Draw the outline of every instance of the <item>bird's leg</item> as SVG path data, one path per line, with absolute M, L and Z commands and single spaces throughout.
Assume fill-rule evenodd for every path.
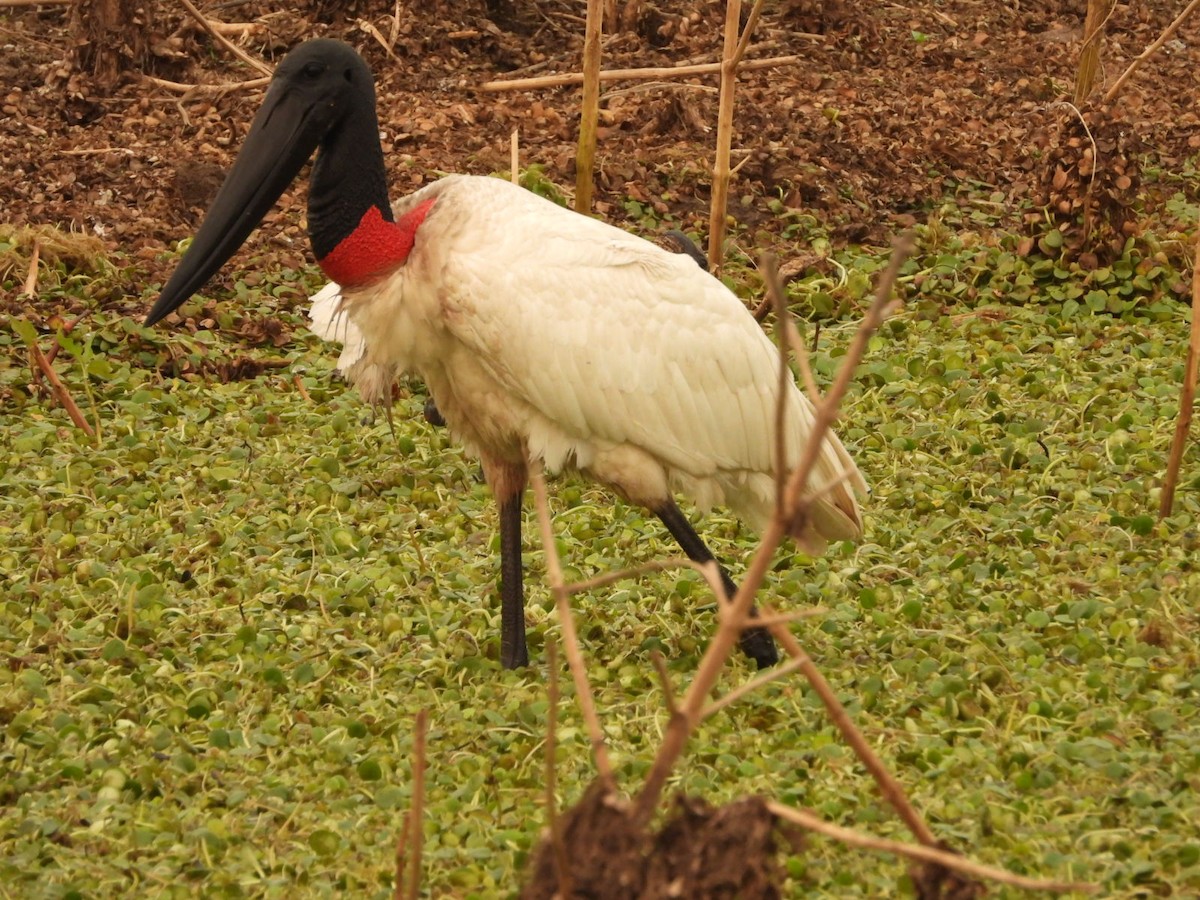
M 524 465 L 485 459 L 483 461 L 484 474 L 498 503 L 501 553 L 500 593 L 501 597 L 501 644 L 500 657 L 502 666 L 508 670 L 529 665 L 525 630 L 522 553 L 522 507 L 528 472 Z
M 690 560 L 699 563 L 706 563 L 716 559 L 673 500 L 669 499 L 653 510 L 677 541 Z M 778 662 L 778 652 L 771 634 L 764 628 L 749 628 L 743 630 L 739 638 L 739 645 L 745 655 L 754 660 L 760 669 L 768 667 Z M 718 565 L 722 584 L 730 600 L 737 593 L 737 587 L 723 566 Z M 751 615 L 757 615 L 752 606 Z

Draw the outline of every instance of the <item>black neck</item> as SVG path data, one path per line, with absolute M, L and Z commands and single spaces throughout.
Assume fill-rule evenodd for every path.
M 387 181 L 373 91 L 360 91 L 355 94 L 350 108 L 340 122 L 322 141 L 312 171 L 308 203 L 308 233 L 317 259 L 322 259 L 355 230 L 364 215 L 371 206 L 376 206 L 386 221 L 394 221 L 388 197 Z

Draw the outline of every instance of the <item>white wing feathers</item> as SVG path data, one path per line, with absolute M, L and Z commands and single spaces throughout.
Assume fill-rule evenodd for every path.
M 418 233 L 418 244 L 396 291 L 416 293 L 435 287 L 443 318 L 437 326 L 496 382 L 496 393 L 525 415 L 528 448 L 553 471 L 568 463 L 591 469 L 608 452 L 625 447 L 659 463 L 670 489 L 686 493 L 702 507 L 722 502 L 759 528 L 774 509 L 774 422 L 778 351 L 738 298 L 684 255 L 674 254 L 602 222 L 573 213 L 498 179 L 451 175 L 396 205 L 398 211 L 435 193 L 438 199 Z M 811 552 L 822 550 L 826 540 L 858 537 L 861 528 L 855 494 L 866 489 L 860 473 L 836 437 L 828 436 L 809 485 L 815 489 L 852 472 L 814 507 L 812 526 L 798 541 Z M 370 354 L 367 339 L 341 309 L 337 285 L 329 285 L 313 298 L 313 332 L 345 345 L 338 367 L 360 384 L 391 376 L 410 361 L 382 367 Z M 793 384 L 788 385 L 786 446 L 789 468 L 796 463 L 813 421 L 812 406 Z M 423 240 L 440 245 L 422 264 L 418 257 Z M 436 279 L 436 285 L 403 283 L 416 278 Z

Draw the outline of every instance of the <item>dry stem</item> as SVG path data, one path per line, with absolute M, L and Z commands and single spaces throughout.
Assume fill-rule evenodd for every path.
M 737 71 L 737 51 L 739 44 L 739 27 L 741 0 L 727 0 L 723 57 L 720 69 L 721 74 L 716 145 L 710 205 L 709 244 L 707 256 L 710 269 L 718 274 L 723 267 L 728 191 L 730 179 L 730 156 Z
M 673 687 L 664 657 L 661 652 L 654 650 L 650 656 L 659 678 L 664 697 L 665 704 L 671 716 L 675 716 L 678 710 Z
M 407 894 L 408 900 L 415 900 L 419 896 L 421 879 L 421 860 L 423 845 L 423 834 L 422 823 L 425 786 L 426 740 L 428 722 L 428 709 L 421 709 L 417 714 L 415 726 L 413 772 L 413 798 L 404 833 L 408 839 L 412 868 Z M 396 878 L 394 896 L 399 897 L 406 862 L 401 844 L 397 845 Z
M 787 663 L 761 673 L 749 681 L 742 684 L 705 707 L 701 714 L 701 718 L 707 718 L 752 692 L 771 682 L 782 678 L 800 668 L 804 661 L 800 659 L 794 658 Z M 759 618 L 755 618 L 752 624 L 756 627 L 764 626 Z
M 782 625 L 768 624 L 772 634 L 798 666 L 823 703 L 830 718 L 877 783 L 882 795 L 921 844 L 933 846 L 938 840 L 911 803 L 901 787 L 854 724 L 848 713 L 823 675 L 788 629 Z M 769 624 L 776 614 L 770 605 L 760 602 L 760 611 Z
M 271 77 L 266 77 L 239 82 L 230 82 L 215 84 L 190 84 L 171 81 L 143 74 L 142 79 L 153 85 L 175 93 L 185 94 L 212 93 L 220 93 L 238 91 L 248 89 L 255 89 L 267 86 L 271 82 Z
M 1076 882 L 1044 881 L 1014 874 L 1002 869 L 977 863 L 957 854 L 929 846 L 920 846 L 875 837 L 830 823 L 810 813 L 789 807 L 775 801 L 766 801 L 767 808 L 773 815 L 851 846 L 888 853 L 935 864 L 978 878 L 983 878 L 1026 890 L 1062 893 L 1075 892 L 1094 893 L 1097 889 L 1095 885 Z
M 35 239 L 33 243 L 29 265 L 26 280 L 23 287 L 23 292 L 28 295 L 32 296 L 36 293 L 37 285 L 38 266 L 40 255 L 41 245 L 40 241 Z
M 95 432 L 81 412 L 70 394 L 62 383 L 53 367 L 42 352 L 35 342 L 29 345 L 30 352 L 39 369 L 43 373 L 50 384 L 55 395 L 74 423 L 89 437 L 95 438 Z
M 587 214 L 591 209 L 593 190 L 593 173 L 596 150 L 600 87 L 601 40 L 602 20 L 601 0 L 588 0 L 583 53 L 583 93 L 581 105 L 581 117 L 576 160 L 576 182 L 575 211 Z
M 1198 235 L 1194 254 L 1192 280 L 1192 316 L 1190 328 L 1190 339 L 1180 403 L 1180 410 L 1171 447 L 1167 470 L 1164 480 L 1160 502 L 1159 517 L 1164 518 L 1172 512 L 1175 491 L 1193 410 L 1198 371 L 1200 367 L 1200 235 Z
M 272 75 L 272 69 L 264 63 L 251 56 L 219 32 L 201 12 L 188 0 L 179 0 L 187 11 L 212 38 L 240 59 L 268 77 Z
M 1105 94 L 1103 100 L 1105 104 L 1110 103 L 1117 95 L 1120 90 L 1141 64 L 1158 50 L 1171 36 L 1186 19 L 1200 4 L 1200 0 L 1192 0 L 1189 4 L 1151 45 L 1132 61 L 1125 71 Z
M 608 790 L 615 790 L 615 781 L 602 729 L 588 679 L 585 665 L 578 641 L 571 609 L 551 524 L 545 481 L 540 472 L 533 471 L 530 478 L 534 491 L 539 524 L 546 555 L 547 575 L 555 600 L 560 619 L 565 651 L 575 684 L 579 702 L 589 733 L 597 769 Z
M 547 824 L 558 870 L 559 896 L 566 898 L 572 897 L 572 884 L 567 862 L 567 856 L 556 809 L 556 765 L 555 752 L 559 697 L 557 644 L 551 643 L 548 647 L 548 684 L 549 702 L 545 764 L 545 796 Z
M 642 80 L 662 78 L 676 78 L 721 73 L 722 63 L 707 63 L 672 67 L 654 67 L 599 71 L 599 82 L 620 80 Z M 584 82 L 584 73 L 577 72 L 500 81 L 485 82 L 478 89 L 487 92 L 496 92 L 576 85 Z M 743 70 L 755 70 L 799 63 L 801 59 L 797 54 L 760 59 L 742 61 L 739 68 Z M 812 36 L 821 40 L 820 36 Z

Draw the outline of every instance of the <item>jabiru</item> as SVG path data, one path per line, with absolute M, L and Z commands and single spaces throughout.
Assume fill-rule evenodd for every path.
M 779 352 L 735 294 L 689 259 L 493 177 L 451 175 L 391 205 L 370 69 L 353 47 L 319 38 L 299 45 L 281 60 L 247 137 L 198 232 L 146 318 L 148 326 L 159 322 L 205 284 L 244 242 L 315 151 L 309 189 L 307 230 L 317 262 L 332 282 L 314 298 L 314 331 L 345 343 L 339 364 L 367 400 L 389 402 L 394 377 L 413 372 L 425 381 L 434 405 L 468 453 L 478 458 L 500 511 L 501 662 L 507 669 L 527 665 L 521 549 L 522 503 L 530 467 L 581 472 L 656 514 L 692 561 L 707 562 L 714 557 L 672 498 L 678 491 L 705 508 L 723 503 L 752 526 L 761 527 L 773 513 Z M 828 434 L 807 489 L 819 495 L 794 539 L 803 550 L 818 555 L 830 540 L 856 539 L 862 528 L 857 496 L 867 490 L 861 475 L 837 436 Z M 794 467 L 811 428 L 815 410 L 791 379 L 785 387 L 786 464 Z M 762 667 L 777 661 L 776 647 L 765 629 L 749 629 L 742 635 L 742 650 Z M 722 583 L 731 596 L 736 586 L 721 567 Z

